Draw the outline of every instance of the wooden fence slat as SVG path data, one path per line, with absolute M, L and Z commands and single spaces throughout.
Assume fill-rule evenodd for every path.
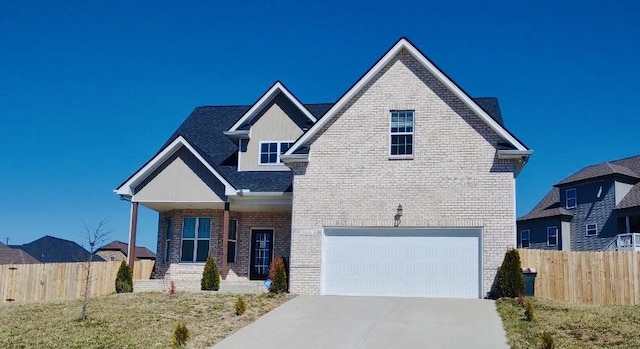
M 554 251 L 527 249 L 519 249 L 522 266 L 536 268 L 538 273 L 536 278 L 535 291 L 536 296 L 551 299 L 563 300 L 573 303 L 598 304 L 640 305 L 640 251 L 612 251 L 600 252 Z
M 87 290 L 91 296 L 100 296 L 115 293 L 115 279 L 121 262 L 115 261 L 108 262 L 92 262 L 91 267 L 91 276 L 88 290 L 85 289 L 86 263 L 82 262 L 74 263 L 48 263 L 9 265 L 0 265 L 0 302 L 7 302 L 8 297 L 18 302 L 30 302 L 81 299 Z M 134 279 L 150 279 L 155 263 L 153 260 L 141 260 L 135 262 L 133 271 Z

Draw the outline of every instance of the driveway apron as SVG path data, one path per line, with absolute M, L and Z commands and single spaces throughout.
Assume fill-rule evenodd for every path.
M 394 348 L 508 348 L 505 332 L 493 301 L 471 299 L 368 297 L 326 296 L 314 296 L 300 295 L 235 333 L 216 345 L 214 349 L 237 348 L 283 349 L 324 348 L 330 349 L 345 348 L 371 349 Z

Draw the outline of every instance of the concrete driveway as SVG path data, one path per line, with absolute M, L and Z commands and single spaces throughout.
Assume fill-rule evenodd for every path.
M 383 297 L 307 296 L 301 295 L 288 302 L 235 333 L 216 345 L 214 349 L 237 348 L 283 349 L 322 348 L 332 349 L 343 348 L 365 349 L 384 348 L 489 348 L 493 349 L 508 348 L 504 331 L 493 301 L 470 299 L 403 298 Z

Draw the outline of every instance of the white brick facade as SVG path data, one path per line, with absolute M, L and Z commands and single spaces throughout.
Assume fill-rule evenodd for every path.
M 374 226 L 393 227 L 393 217 L 399 203 L 404 207 L 402 227 L 480 227 L 483 231 L 483 290 L 486 295 L 491 289 L 499 266 L 507 249 L 513 247 L 515 226 L 514 197 L 514 163 L 496 158 L 496 145 L 504 140 L 409 54 L 399 54 L 358 93 L 310 142 L 309 163 L 295 163 L 294 168 L 290 278 L 292 293 L 320 293 L 322 233 L 324 227 L 349 226 L 367 227 Z M 389 160 L 389 121 L 391 109 L 415 110 L 414 157 L 410 160 Z M 300 230 L 312 230 L 313 234 L 301 234 Z

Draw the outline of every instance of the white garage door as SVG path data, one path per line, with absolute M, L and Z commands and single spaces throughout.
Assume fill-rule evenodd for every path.
M 466 230 L 375 228 L 349 229 L 334 228 L 325 230 L 323 242 L 322 273 L 322 294 L 331 295 L 401 296 L 408 297 L 436 297 L 481 298 L 481 257 L 480 231 Z

